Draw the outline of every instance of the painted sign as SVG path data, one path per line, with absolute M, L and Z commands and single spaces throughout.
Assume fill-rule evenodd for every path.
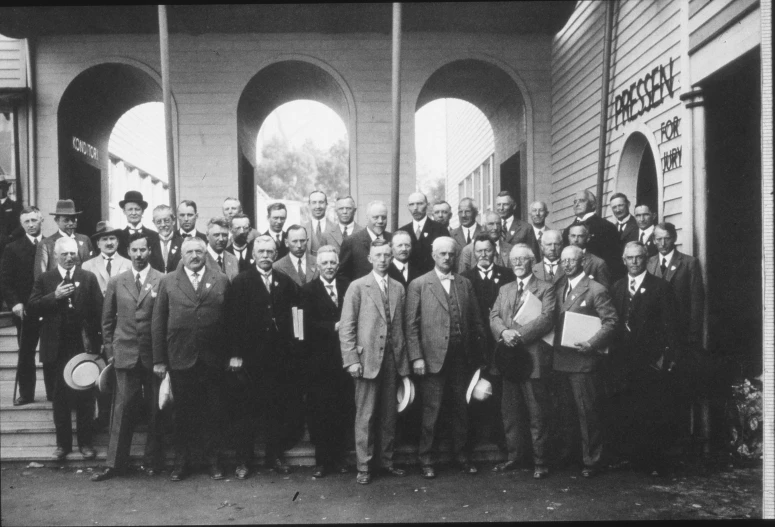
M 672 97 L 674 93 L 673 60 L 671 57 L 668 63 L 657 66 L 633 83 L 619 94 L 615 96 L 614 103 L 615 128 L 634 120 L 651 110 L 661 105 L 666 97 L 666 91 L 668 97 Z
M 99 162 L 99 153 L 97 148 L 74 136 L 72 138 L 72 146 L 75 151 L 85 156 L 91 160 L 95 162 Z
M 662 172 L 666 173 L 682 166 L 682 145 L 661 151 Z M 681 136 L 680 126 L 681 122 L 680 118 L 676 116 L 661 123 L 659 132 L 660 140 L 660 145 L 678 138 Z

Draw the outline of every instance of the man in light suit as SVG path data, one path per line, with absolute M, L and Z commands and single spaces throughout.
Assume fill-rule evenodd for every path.
M 485 214 L 484 232 L 488 235 L 495 245 L 495 249 L 494 264 L 504 267 L 509 267 L 509 256 L 512 245 L 503 240 L 502 232 L 502 224 L 499 214 L 487 211 Z M 474 249 L 473 244 L 468 244 L 460 250 L 457 268 L 459 273 L 463 273 L 477 265 L 477 259 L 474 253 Z
M 473 199 L 469 198 L 464 198 L 460 200 L 458 208 L 458 215 L 460 226 L 450 231 L 450 236 L 457 242 L 460 249 L 471 243 L 484 230 L 476 221 L 478 214 L 478 209 Z
M 301 224 L 306 229 L 308 241 L 307 242 L 307 252 L 314 258 L 317 254 L 318 248 L 328 243 L 328 234 L 333 226 L 326 218 L 328 204 L 326 195 L 323 191 L 315 190 L 310 193 L 308 200 L 309 208 L 311 215 L 311 220 Z
M 512 246 L 518 243 L 525 243 L 532 247 L 535 240 L 533 230 L 527 222 L 523 221 L 515 216 L 516 208 L 516 203 L 509 191 L 504 190 L 499 193 L 496 198 L 495 207 L 497 213 L 501 221 L 502 231 L 502 240 Z
M 150 252 L 150 265 L 159 272 L 168 273 L 175 271 L 180 260 L 181 254 L 180 249 L 183 238 L 175 228 L 175 216 L 171 207 L 167 205 L 159 205 L 153 209 L 153 222 L 157 229 L 160 238 L 156 242 L 151 241 Z
M 387 219 L 387 205 L 381 201 L 372 201 L 367 206 L 367 227 L 343 240 L 340 252 L 340 274 L 352 282 L 372 272 L 373 266 L 369 260 L 371 244 L 376 238 L 391 242 L 391 233 L 386 231 Z
M 58 200 L 55 212 L 50 214 L 54 216 L 54 220 L 58 227 L 58 231 L 45 239 L 38 245 L 35 258 L 35 278 L 46 272 L 57 268 L 57 261 L 53 256 L 55 241 L 62 237 L 67 237 L 76 241 L 77 246 L 76 265 L 80 265 L 91 257 L 93 249 L 90 239 L 86 236 L 75 232 L 78 221 L 77 216 L 82 212 L 76 212 L 73 200 Z
M 175 466 L 169 479 L 180 482 L 187 477 L 190 452 L 199 433 L 204 434 L 204 453 L 210 466 L 211 479 L 223 479 L 224 473 L 219 459 L 222 430 L 224 426 L 221 388 L 223 371 L 226 364 L 226 334 L 224 330 L 224 298 L 229 285 L 228 277 L 216 269 L 206 267 L 207 244 L 197 236 L 190 236 L 182 244 L 182 266 L 162 278 L 153 311 L 152 334 L 154 373 L 163 379 L 169 368 L 175 401 Z
M 445 201 L 440 201 L 433 204 L 431 213 L 432 219 L 445 228 L 449 229 L 450 219 L 451 219 L 452 211 L 451 207 L 449 203 Z
M 239 272 L 239 262 L 235 256 L 229 252 L 225 250 L 228 243 L 229 231 L 228 224 L 224 218 L 216 217 L 209 220 L 207 227 L 207 236 L 208 240 L 206 265 L 210 268 L 218 270 L 227 276 L 230 283 Z
M 411 281 L 421 275 L 415 266 L 411 265 L 409 261 L 412 249 L 411 237 L 409 233 L 402 230 L 398 230 L 392 234 L 392 251 L 393 257 L 388 271 L 388 275 L 403 285 L 405 289 Z
M 439 237 L 434 242 L 432 254 L 436 265 L 434 269 L 413 281 L 408 287 L 405 319 L 407 346 L 414 373 L 422 378 L 420 385 L 423 409 L 419 454 L 424 478 L 431 479 L 436 477 L 434 463 L 434 442 L 438 418 L 446 391 L 451 406 L 453 455 L 462 472 L 475 475 L 479 470 L 470 461 L 470 444 L 468 440 L 468 414 L 466 391 L 472 373 L 485 364 L 483 350 L 486 340 L 478 304 L 470 281 L 454 272 L 455 241 L 449 237 Z
M 517 371 L 501 371 L 503 386 L 501 409 L 509 460 L 496 466 L 495 471 L 501 472 L 515 468 L 519 456 L 519 429 L 521 424 L 517 420 L 518 399 L 522 398 L 528 410 L 533 449 L 534 479 L 542 479 L 548 476 L 548 424 L 550 404 L 547 376 L 551 370 L 551 347 L 541 340 L 553 328 L 556 305 L 554 286 L 534 278 L 532 271 L 534 257 L 531 245 L 519 244 L 512 248 L 510 259 L 516 280 L 501 288 L 490 314 L 490 326 L 493 336 L 499 342 L 495 353 L 512 355 L 511 360 Z M 528 292 L 537 298 L 542 304 L 540 315 L 522 325 L 513 320 L 525 301 Z M 495 361 L 496 367 L 499 362 L 497 355 Z
M 136 423 L 133 417 L 133 404 L 138 396 L 147 409 L 149 420 L 145 448 L 144 472 L 150 476 L 156 475 L 163 464 L 163 435 L 158 417 L 158 381 L 153 373 L 153 352 L 151 342 L 151 329 L 153 308 L 163 274 L 149 266 L 150 250 L 150 240 L 147 234 L 140 232 L 130 235 L 128 242 L 128 253 L 131 259 L 131 271 L 112 277 L 109 282 L 103 306 L 102 325 L 104 349 L 107 359 L 115 368 L 116 381 L 106 468 L 92 476 L 91 481 L 102 481 L 124 474 L 129 457 L 132 435 Z
M 423 274 L 434 268 L 434 262 L 431 254 L 433 241 L 437 238 L 443 236 L 449 237 L 448 229 L 427 216 L 428 203 L 425 194 L 418 192 L 414 192 L 408 196 L 408 208 L 413 220 L 399 229 L 409 233 L 412 241 L 412 249 L 409 262 Z
M 121 229 L 113 229 L 106 221 L 100 221 L 97 225 L 96 232 L 91 238 L 94 244 L 99 249 L 99 254 L 88 260 L 82 264 L 82 269 L 93 273 L 97 278 L 103 297 L 105 294 L 110 278 L 119 274 L 131 268 L 132 264 L 129 260 L 118 254 L 119 240 Z
M 654 241 L 654 227 L 656 216 L 651 210 L 650 206 L 645 204 L 637 204 L 634 210 L 635 219 L 638 226 L 637 240 L 646 247 L 649 258 L 655 256 L 658 251 Z
M 572 393 L 572 401 L 565 401 L 560 406 L 563 431 L 560 459 L 567 458 L 571 450 L 572 438 L 580 430 L 583 463 L 582 476 L 588 478 L 595 476 L 599 469 L 602 451 L 602 419 L 599 395 L 601 391 L 599 372 L 600 364 L 615 334 L 618 318 L 611 297 L 606 289 L 583 273 L 584 254 L 579 247 L 571 246 L 562 251 L 563 279 L 558 286 L 557 295 L 558 322 L 555 335 L 553 370 L 560 373 L 562 381 Z M 574 347 L 563 347 L 560 343 L 566 312 L 576 313 L 599 318 L 603 326 L 588 341 L 575 343 Z M 574 419 L 573 408 L 578 417 Z
M 126 192 L 123 200 L 118 204 L 127 219 L 128 225 L 118 233 L 118 252 L 122 257 L 127 258 L 128 254 L 128 240 L 130 235 L 139 232 L 146 234 L 152 243 L 156 241 L 158 237 L 158 233 L 142 225 L 142 217 L 149 204 L 143 199 L 143 195 L 138 191 L 131 190 Z
M 358 473 L 356 479 L 357 484 L 369 484 L 372 478 L 371 463 L 375 455 L 375 442 L 379 445 L 379 463 L 384 471 L 398 477 L 405 476 L 407 471 L 395 467 L 393 463 L 395 429 L 397 416 L 396 389 L 398 376 L 405 377 L 410 373 L 404 338 L 404 288 L 386 274 L 393 255 L 389 242 L 379 239 L 373 241 L 368 259 L 372 266 L 372 272 L 352 282 L 345 296 L 339 328 L 339 335 L 343 368 L 353 377 L 355 385 L 355 442 Z M 374 212 L 381 212 L 381 208 L 370 208 Z
M 300 287 L 309 282 L 315 279 L 319 276 L 316 259 L 307 253 L 308 241 L 308 236 L 305 228 L 298 225 L 293 225 L 288 228 L 286 242 L 289 252 L 286 256 L 277 261 L 273 265 L 274 269 L 287 275 Z
M 326 237 L 327 242 L 335 248 L 341 256 L 341 247 L 344 240 L 348 237 L 365 228 L 353 220 L 357 209 L 353 198 L 349 196 L 341 197 L 336 200 L 335 209 L 338 219 L 338 223 L 333 223 L 328 226 Z
M 541 246 L 542 259 L 533 266 L 533 273 L 538 279 L 554 285 L 564 276 L 564 271 L 560 261 L 561 252 L 563 248 L 562 243 L 562 235 L 560 231 L 551 230 L 542 235 Z
M 248 241 L 250 232 L 252 232 L 250 225 L 250 219 L 244 214 L 238 212 L 232 216 L 229 223 L 230 227 L 230 237 L 231 241 L 225 250 L 232 254 L 237 258 L 239 272 L 246 271 L 254 265 L 254 260 L 252 256 L 253 248 L 253 244 L 252 240 Z
M 177 211 L 177 217 L 179 225 L 178 235 L 183 238 L 192 237 L 198 237 L 207 243 L 207 238 L 206 234 L 199 232 L 196 228 L 196 224 L 198 217 L 198 211 L 197 204 L 191 200 L 183 200 L 179 205 Z
M 572 225 L 569 229 L 569 238 L 570 244 L 579 247 L 584 252 L 584 273 L 590 278 L 602 285 L 609 291 L 612 285 L 610 269 L 604 260 L 587 250 L 589 235 L 588 229 L 584 224 L 579 225 Z

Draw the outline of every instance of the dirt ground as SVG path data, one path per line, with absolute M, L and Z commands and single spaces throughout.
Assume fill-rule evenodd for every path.
M 547 480 L 533 481 L 531 471 L 519 470 L 504 474 L 491 473 L 489 464 L 480 464 L 480 473 L 474 476 L 462 475 L 451 469 L 439 470 L 437 480 L 422 480 L 417 467 L 409 467 L 410 475 L 404 478 L 378 477 L 368 487 L 355 484 L 355 475 L 330 475 L 319 481 L 311 477 L 311 467 L 297 467 L 290 476 L 282 476 L 264 469 L 244 482 L 231 478 L 216 483 L 202 470 L 181 483 L 170 483 L 165 475 L 150 478 L 139 472 L 97 484 L 88 480 L 93 470 L 68 467 L 29 468 L 26 464 L 3 464 L 0 523 L 4 526 L 27 525 L 101 525 L 303 523 L 539 521 L 583 520 L 760 519 L 762 512 L 762 465 L 745 466 L 720 456 L 710 461 L 678 461 L 673 475 L 660 479 L 629 470 L 610 470 L 591 480 L 583 480 L 575 468 L 554 471 Z

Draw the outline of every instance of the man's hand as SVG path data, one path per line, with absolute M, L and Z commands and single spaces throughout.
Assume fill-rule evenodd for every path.
M 243 359 L 240 357 L 232 357 L 229 363 L 228 370 L 233 371 L 238 371 L 242 368 L 243 364 Z
M 71 296 L 75 290 L 75 286 L 72 284 L 66 284 L 63 280 L 57 287 L 55 291 L 55 297 L 57 300 Z
M 167 372 L 167 368 L 165 364 L 161 363 L 157 364 L 154 364 L 153 371 L 159 378 L 164 378 L 164 377 Z
M 12 307 L 12 310 L 13 314 L 19 318 L 23 319 L 24 311 L 24 306 L 22 303 L 18 303 Z
M 340 326 L 340 322 L 336 322 L 335 325 L 335 331 L 338 331 Z
M 425 374 L 425 363 L 423 359 L 418 359 L 414 361 L 412 365 L 414 374 L 420 376 L 424 376 Z
M 586 342 L 574 343 L 574 345 L 579 353 L 586 354 L 592 353 L 595 351 L 594 350 L 590 345 L 588 341 L 584 341 Z
M 363 369 L 360 363 L 356 363 L 351 365 L 347 368 L 347 372 L 354 378 L 358 378 L 362 377 L 363 373 Z
M 501 334 L 501 338 L 505 344 L 509 347 L 515 347 L 518 343 L 520 339 L 519 333 L 515 330 L 511 329 L 506 329 Z

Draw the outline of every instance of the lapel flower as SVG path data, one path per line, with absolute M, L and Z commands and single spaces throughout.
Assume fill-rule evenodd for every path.
M 210 288 L 212 284 L 208 283 L 205 284 L 206 288 L 210 289 L 208 288 Z
M 497 277 L 496 277 L 492 280 L 496 283 L 500 282 L 499 281 L 499 278 Z
M 74 284 L 76 288 L 80 286 L 80 282 L 74 282 Z
M 274 287 L 277 287 L 279 285 L 278 282 L 274 281 L 273 284 Z
M 582 301 L 581 305 L 579 306 L 581 307 L 585 307 L 586 305 L 586 301 Z
M 150 289 L 152 287 L 150 283 L 146 284 L 146 288 L 145 286 L 146 291 Z
M 646 292 L 645 288 L 641 288 L 639 291 L 640 293 L 644 293 Z
M 84 242 L 81 240 L 78 241 L 79 245 L 83 246 Z
M 156 292 L 158 291 L 152 290 L 151 293 L 152 298 L 156 298 L 158 293 Z
M 427 237 L 428 235 L 428 233 L 426 232 L 422 234 L 424 235 L 422 236 Z
M 171 254 L 172 252 L 173 254 L 177 252 L 177 247 L 173 247 L 171 250 Z
M 676 267 L 675 266 L 671 266 L 671 270 L 674 271 L 676 270 Z
M 254 259 L 250 258 L 252 259 L 249 260 L 250 264 L 254 264 L 254 262 L 255 264 Z

